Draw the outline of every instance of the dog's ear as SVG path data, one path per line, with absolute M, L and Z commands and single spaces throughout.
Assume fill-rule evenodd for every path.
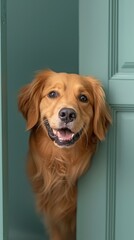
M 105 137 L 108 127 L 111 123 L 112 121 L 109 107 L 107 103 L 106 104 L 105 94 L 101 84 L 100 81 L 96 80 L 97 79 L 90 78 L 90 81 L 92 85 L 93 97 L 94 100 L 93 101 L 94 118 L 93 120 L 93 130 L 95 135 L 100 141 L 105 139 Z
M 45 82 L 48 77 L 52 74 L 52 71 L 48 70 L 49 71 L 43 71 L 37 74 L 32 82 L 21 89 L 19 94 L 18 101 L 18 106 L 20 113 L 21 111 L 23 115 L 27 122 L 27 130 L 29 130 L 34 127 L 37 123 L 39 119 L 39 104 L 41 100 L 41 95 L 42 91 L 45 86 Z

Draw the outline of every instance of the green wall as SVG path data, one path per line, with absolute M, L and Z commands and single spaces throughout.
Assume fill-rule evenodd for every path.
M 8 136 L 9 186 L 9 240 L 40 240 L 44 239 L 44 229 L 41 218 L 36 215 L 32 191 L 25 172 L 26 159 L 28 142 L 28 134 L 25 130 L 25 123 L 18 111 L 17 106 L 17 95 L 20 88 L 25 84 L 31 81 L 35 71 L 45 68 L 51 68 L 57 71 L 78 72 L 78 0 L 58 0 L 54 1 L 50 0 L 7 0 L 7 75 L 8 83 L 7 87 L 8 93 Z

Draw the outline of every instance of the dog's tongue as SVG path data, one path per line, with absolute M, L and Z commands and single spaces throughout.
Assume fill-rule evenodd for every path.
M 61 129 L 59 130 L 54 130 L 54 134 L 58 137 L 59 140 L 64 141 L 68 141 L 72 139 L 74 135 L 75 134 L 70 131 L 72 130 L 66 129 Z

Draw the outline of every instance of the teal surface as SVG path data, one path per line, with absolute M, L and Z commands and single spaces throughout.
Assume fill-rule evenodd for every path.
M 78 1 L 74 0 L 65 1 L 59 0 L 55 1 L 49 0 L 41 0 L 37 1 L 29 0 L 7 0 L 7 55 L 8 83 L 7 87 L 8 93 L 8 146 L 9 164 L 8 168 L 9 174 L 9 233 L 8 240 L 41 240 L 45 238 L 44 226 L 41 219 L 37 214 L 35 208 L 34 199 L 29 182 L 28 182 L 25 168 L 27 155 L 28 141 L 28 134 L 25 130 L 25 123 L 23 117 L 18 113 L 17 104 L 17 96 L 20 88 L 27 83 L 31 81 L 36 71 L 46 68 L 51 68 L 56 71 L 78 72 Z
M 108 1 L 104 0 L 102 1 L 80 0 L 79 11 L 79 37 L 80 35 L 79 44 L 79 72 L 83 74 L 89 74 L 94 76 L 102 81 L 104 86 L 108 91 L 108 32 L 107 34 L 108 28 Z M 105 240 L 106 213 L 106 189 L 107 181 L 106 183 L 107 167 L 107 141 L 99 145 L 99 147 L 93 159 L 93 163 L 89 171 L 85 176 L 80 179 L 79 183 L 78 200 L 77 223 L 77 240 L 88 240 L 86 239 L 95 240 Z
M 3 239 L 3 182 L 2 175 L 3 177 L 2 166 L 2 130 L 0 133 L 0 239 L 4 240 Z M 2 66 L 1 57 L 0 59 L 0 95 L 1 97 L 2 89 Z M 0 96 L 0 129 L 2 129 L 2 100 Z M 0 32 L 0 45 L 1 47 L 1 39 L 2 35 L 1 34 L 3 32 Z M 2 49 L 0 49 L 1 53 L 2 55 Z M 1 6 L 1 0 L 0 2 L 0 8 Z M 1 25 L 1 29 L 2 27 L 2 23 L 0 23 Z M 0 12 L 0 18 L 1 16 L 2 12 L 1 14 Z
M 134 181 L 134 130 L 134 108 L 132 112 L 125 112 L 125 111 L 118 113 L 117 120 L 117 140 L 116 163 L 116 202 L 115 215 L 116 219 L 115 232 L 115 239 L 118 240 L 118 239 L 125 240 L 129 238 L 130 240 L 134 240 L 134 209 L 133 205 L 134 201 L 134 189 L 133 185 Z
M 3 239 L 3 181 L 2 177 L 3 175 L 2 168 L 3 170 L 2 159 L 2 130 L 0 133 L 0 239 L 4 240 Z M 0 97 L 0 129 L 2 129 L 2 102 Z M 2 82 L 2 77 L 1 58 L 0 60 L 0 94 L 1 96 Z M 1 37 L 0 39 L 0 47 L 1 45 Z
M 133 12 L 134 4 L 134 0 L 108 0 L 96 1 L 88 0 L 80 0 L 79 17 L 79 32 L 80 37 L 79 56 L 79 68 L 80 72 L 94 75 L 101 79 L 105 88 L 108 100 L 111 105 L 111 109 L 113 117 L 113 124 L 107 137 L 107 140 L 99 145 L 99 148 L 93 160 L 93 164 L 90 170 L 79 182 L 78 212 L 77 213 L 77 240 L 114 240 L 119 240 L 134 239 L 134 209 L 133 205 L 134 201 L 134 186 L 133 188 L 134 176 L 133 172 L 134 166 L 134 44 L 134 27 L 133 29 L 134 16 Z

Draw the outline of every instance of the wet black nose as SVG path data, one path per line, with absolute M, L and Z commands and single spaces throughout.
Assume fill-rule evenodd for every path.
M 70 108 L 62 108 L 59 112 L 59 118 L 66 123 L 68 123 L 74 121 L 76 118 L 76 113 L 74 109 Z

